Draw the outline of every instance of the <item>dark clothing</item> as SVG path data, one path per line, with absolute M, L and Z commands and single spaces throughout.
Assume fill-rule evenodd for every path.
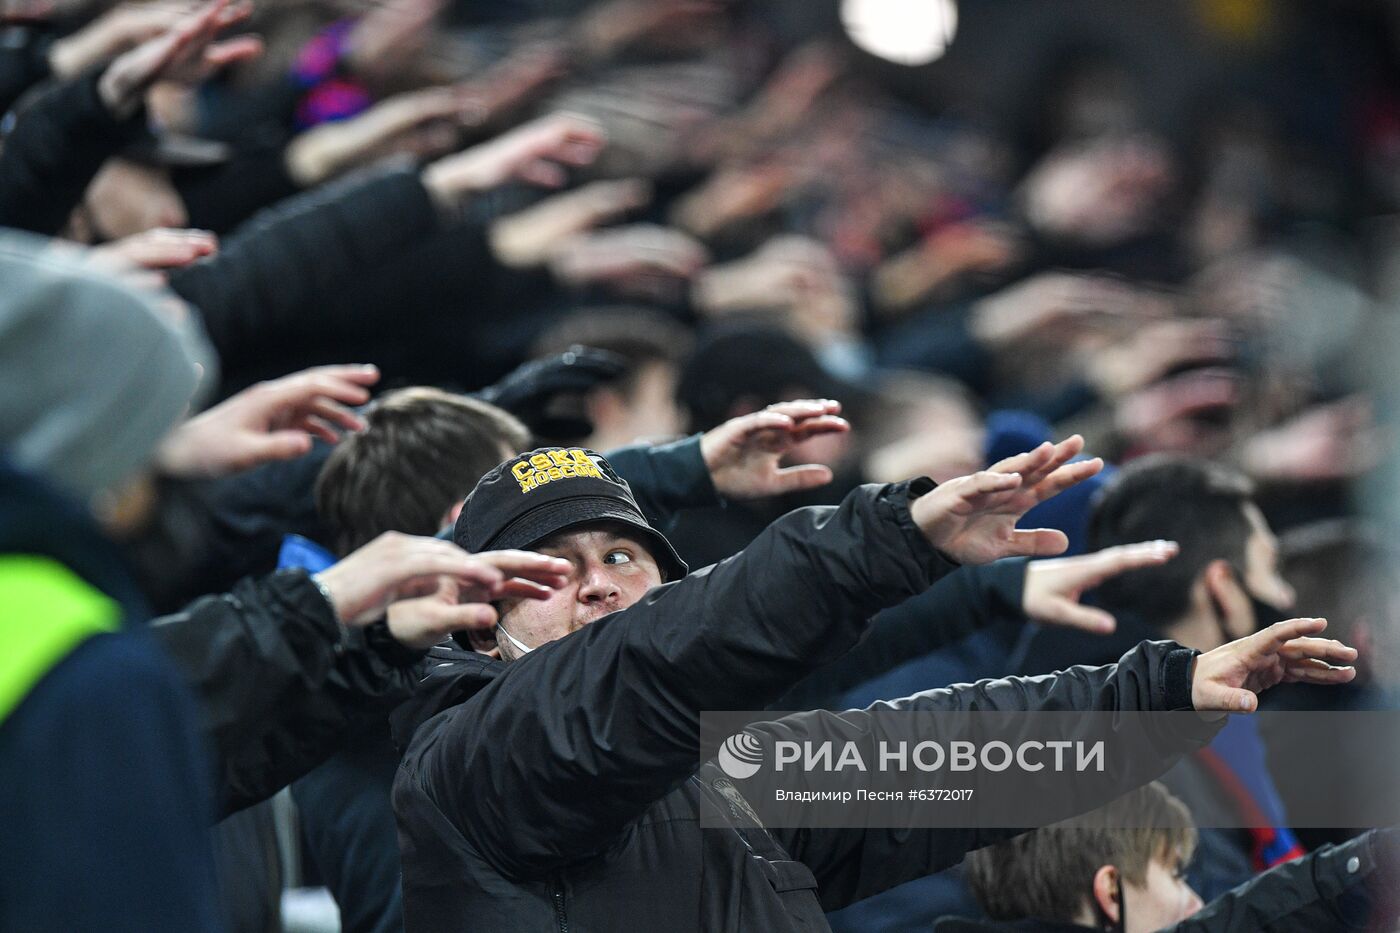
M 368 322 L 341 314 L 339 306 L 328 299 L 335 286 L 389 260 L 404 247 L 439 230 L 439 216 L 414 167 L 352 175 L 281 202 L 255 216 L 222 242 L 218 255 L 169 273 L 170 288 L 200 309 L 204 324 L 225 368 L 225 381 L 235 388 L 254 380 L 241 378 L 242 370 L 260 365 L 268 346 L 314 347 L 325 343 L 329 333 L 342 340 L 374 332 L 370 324 L 385 325 L 385 321 Z
M 50 73 L 48 55 L 57 33 L 43 24 L 0 26 L 0 116 L 8 111 L 25 91 L 47 78 Z
M 378 719 L 412 693 L 412 666 L 422 652 L 411 652 L 392 642 L 375 642 L 369 629 L 342 629 L 322 594 L 304 571 L 293 570 L 239 582 L 229 593 L 201 598 L 183 612 L 154 620 L 150 632 L 174 660 L 199 695 L 203 730 L 219 757 L 220 811 L 228 813 L 265 799 L 324 760 L 348 738 Z
M 0 150 L 0 224 L 52 236 L 65 226 L 73 209 L 79 205 L 90 182 L 106 160 L 145 133 L 144 109 L 127 118 L 114 117 L 99 97 L 97 87 L 102 68 L 95 68 L 80 78 L 50 87 L 25 110 Z
M 402 930 L 401 872 L 396 829 L 389 794 L 400 757 L 390 740 L 386 724 L 380 723 L 351 739 L 347 747 L 292 785 L 307 854 L 339 907 L 342 933 L 395 933 Z
M 162 489 L 156 518 L 128 550 L 159 612 L 176 610 L 203 594 L 225 591 L 242 578 L 270 573 L 276 568 L 278 551 L 286 535 L 297 534 L 322 544 L 333 539 L 316 514 L 313 492 L 315 481 L 333 448 L 318 439 L 309 453 L 295 460 L 270 463 L 237 475 L 211 480 L 166 482 Z M 643 512 L 657 527 L 665 527 L 680 510 L 713 505 L 719 500 L 702 459 L 699 435 L 662 446 L 636 445 L 605 454 L 620 475 L 628 481 Z
M 1342 930 L 1389 929 L 1394 920 L 1396 871 L 1400 866 L 1400 843 L 1394 830 L 1373 831 L 1339 846 L 1328 846 L 1312 854 L 1278 866 L 1216 898 L 1190 918 L 1165 929 L 1171 933 L 1317 933 Z M 1068 923 L 1028 919 L 1012 922 L 978 921 L 948 917 L 935 925 L 935 933 L 1007 933 L 1080 933 L 1091 928 Z
M 140 596 L 117 554 L 86 515 L 42 484 L 0 465 L 0 562 L 20 560 L 49 568 L 52 578 L 68 580 L 72 595 L 110 605 L 114 622 L 125 630 L 88 636 L 56 659 L 0 719 L 0 905 L 0 930 L 220 931 L 206 827 L 212 814 L 204 749 L 196 734 L 193 698 L 170 663 L 139 627 L 146 617 Z M 17 642 L 55 619 L 28 618 L 0 591 L 0 632 L 8 652 L 0 662 L 0 682 L 13 686 L 6 663 L 14 660 Z
M 400 756 L 386 730 L 377 725 L 352 739 L 350 746 L 292 785 L 309 851 L 339 907 L 345 933 L 387 933 L 403 929 L 400 856 L 390 795 Z M 662 446 L 636 445 L 608 453 L 605 457 L 628 482 L 647 520 L 661 527 L 681 509 L 714 504 L 718 499 L 700 451 L 699 435 Z M 444 662 L 453 670 L 465 659 L 482 657 L 446 647 L 435 650 L 425 663 L 425 672 Z
M 845 655 L 808 675 L 772 705 L 777 710 L 844 709 L 843 695 L 911 661 L 937 651 L 1003 618 L 1024 619 L 1021 606 L 1027 559 L 1013 558 L 981 566 L 965 566 L 937 581 L 932 587 L 899 605 L 876 614 L 865 637 Z M 926 680 L 887 697 L 901 696 L 945 685 L 947 680 L 933 682 Z
M 444 684 L 429 684 L 413 705 L 432 717 L 417 729 L 394 786 L 403 857 L 406 930 L 664 929 L 764 929 L 827 929 L 823 913 L 960 861 L 966 850 L 993 842 L 996 834 L 975 830 L 767 831 L 737 814 L 718 785 L 733 788 L 713 763 L 696 770 L 699 710 L 762 708 L 808 672 L 847 651 L 860 638 L 870 614 L 920 592 L 953 567 L 927 544 L 908 512 L 909 499 L 932 488 L 926 480 L 889 487 L 861 487 L 837 507 L 796 511 L 776 522 L 736 558 L 652 591 L 639 603 L 509 663 L 484 663 Z M 983 683 L 933 691 L 902 701 L 909 708 L 1189 709 L 1190 652 L 1160 642 L 1141 646 L 1112 668 L 1075 670 L 1053 680 Z M 1194 722 L 1197 735 L 1167 737 L 1161 761 L 1144 755 L 1131 763 L 1132 777 L 1145 783 L 1214 729 Z M 805 733 L 826 713 L 801 713 L 771 723 L 774 731 Z M 1104 789 L 1085 782 L 1085 809 L 1102 801 Z M 702 814 L 733 828 L 702 832 Z

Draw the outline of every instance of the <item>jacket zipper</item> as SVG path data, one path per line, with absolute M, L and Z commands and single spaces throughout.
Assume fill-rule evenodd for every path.
M 559 933 L 568 933 L 568 923 L 565 909 L 563 883 L 562 877 L 556 879 L 553 885 L 552 897 L 556 922 Z

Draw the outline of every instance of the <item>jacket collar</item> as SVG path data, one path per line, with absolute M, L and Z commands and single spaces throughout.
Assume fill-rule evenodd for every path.
M 22 472 L 0 459 L 0 553 L 28 554 L 50 558 L 62 564 L 90 585 L 117 602 L 127 623 L 144 623 L 150 616 L 146 600 L 122 555 L 81 506 L 39 478 Z

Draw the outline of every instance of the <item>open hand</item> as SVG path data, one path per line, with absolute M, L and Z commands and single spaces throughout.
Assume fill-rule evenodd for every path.
M 1352 681 L 1357 671 L 1350 665 L 1357 659 L 1357 650 L 1335 640 L 1314 637 L 1326 628 L 1327 620 L 1319 618 L 1299 618 L 1279 622 L 1251 635 L 1226 644 L 1198 656 L 1192 664 L 1192 704 L 1200 712 L 1253 712 L 1258 706 L 1258 694 L 1282 682 L 1303 682 L 1317 684 L 1338 684 Z
M 216 254 L 218 247 L 218 238 L 213 232 L 191 229 L 177 229 L 161 227 L 148 230 L 105 243 L 92 249 L 92 254 L 100 259 L 114 261 L 124 266 L 158 271 L 186 266 L 201 258 Z
M 434 590 L 428 594 L 391 603 L 386 609 L 386 620 L 391 634 L 397 641 L 411 648 L 427 648 L 439 643 L 455 632 L 466 630 L 491 630 L 497 622 L 497 612 L 490 602 L 503 598 L 547 599 L 552 590 L 564 584 L 564 576 L 553 571 L 561 564 L 566 568 L 568 563 L 531 552 L 515 551 L 490 551 L 469 556 L 474 568 L 470 577 L 438 576 Z
M 134 112 L 146 90 L 154 83 L 162 80 L 190 86 L 197 85 L 222 67 L 257 56 L 262 50 L 262 40 L 250 35 L 216 42 L 215 38 L 223 29 L 249 18 L 253 5 L 243 0 L 214 0 L 207 4 L 178 19 L 159 35 L 144 42 L 115 59 L 102 74 L 98 86 L 99 96 L 112 113 L 124 117 Z
M 1124 572 L 1165 563 L 1179 552 L 1176 542 L 1155 541 L 1110 547 L 1090 554 L 1028 562 L 1023 588 L 1022 607 L 1028 618 L 1040 623 L 1080 629 L 1097 634 L 1111 634 L 1117 625 L 1114 617 L 1103 609 L 1081 605 L 1079 601 L 1083 593 Z
M 250 387 L 177 427 L 162 444 L 157 461 L 166 474 L 183 477 L 231 475 L 271 461 L 293 459 L 310 451 L 313 435 L 333 444 L 340 439 L 335 429 L 360 430 L 365 426 L 358 415 L 345 406 L 364 404 L 370 397 L 366 387 L 379 381 L 379 371 L 371 365 L 317 367 Z
M 390 605 L 406 598 L 417 602 L 427 596 L 434 606 L 422 603 L 397 610 L 398 632 L 391 623 L 391 633 L 403 643 L 423 648 L 442 639 L 435 633 L 445 624 L 455 626 L 452 630 L 480 625 L 486 617 L 479 605 L 453 612 L 445 611 L 449 594 L 460 603 L 486 603 L 499 598 L 547 598 L 551 590 L 563 586 L 569 567 L 566 561 L 528 552 L 504 551 L 472 555 L 450 542 L 388 531 L 315 576 L 327 594 L 338 618 L 348 626 L 364 626 L 384 616 Z M 441 583 L 443 576 L 457 583 L 455 590 Z
M 513 180 L 554 188 L 561 187 L 567 178 L 564 166 L 583 166 L 591 163 L 602 149 L 604 138 L 599 125 L 578 116 L 558 113 L 526 123 L 489 141 L 434 162 L 423 171 L 423 183 L 440 203 L 453 208 L 466 195 L 495 188 Z
M 1083 449 L 1083 438 L 1075 435 L 1057 444 L 1045 443 L 1029 452 L 1008 458 L 981 472 L 950 480 L 912 502 L 912 516 L 929 541 L 946 556 L 960 563 L 981 564 L 1012 556 L 1053 556 L 1065 551 L 1069 541 L 1063 532 L 1051 529 L 1019 530 L 1015 524 L 1031 507 L 1100 472 L 1104 464 L 1099 458 L 1069 463 Z
M 781 458 L 795 445 L 815 435 L 849 432 L 849 424 L 839 416 L 840 403 L 832 400 L 801 400 L 777 403 L 759 412 L 732 419 L 707 432 L 701 439 L 702 454 L 717 492 L 728 499 L 747 499 L 778 495 L 825 485 L 833 479 L 831 468 L 817 463 L 780 467 Z

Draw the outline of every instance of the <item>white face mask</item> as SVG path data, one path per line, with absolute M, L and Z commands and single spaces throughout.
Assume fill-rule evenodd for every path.
M 498 622 L 496 629 L 498 633 L 504 634 L 518 654 L 522 656 L 529 653 L 534 649 L 525 645 L 508 631 L 504 626 Z

